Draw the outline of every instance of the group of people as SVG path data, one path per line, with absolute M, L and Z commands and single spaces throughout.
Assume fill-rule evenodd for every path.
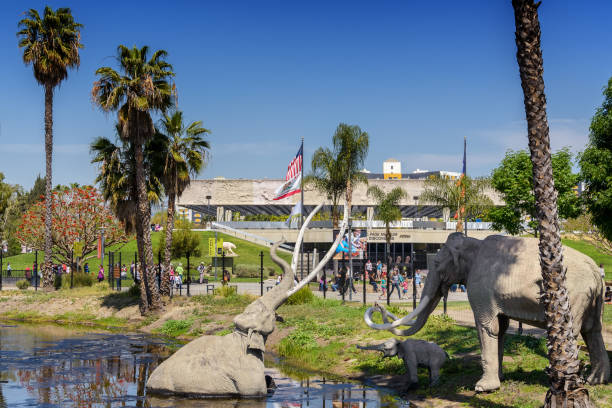
M 426 275 L 422 270 L 416 269 L 413 275 L 409 256 L 407 256 L 404 263 L 399 256 L 389 272 L 387 265 L 378 260 L 375 265 L 369 259 L 365 262 L 363 277 L 372 287 L 374 292 L 380 293 L 380 299 L 387 298 L 387 284 L 389 284 L 389 296 L 396 291 L 399 299 L 406 298 L 411 290 L 413 283 L 413 279 L 417 289 L 422 288 Z M 348 266 L 344 265 L 339 269 L 338 273 L 334 275 L 332 280 L 327 281 L 322 277 L 319 281 L 319 291 L 327 290 L 330 286 L 332 291 L 337 292 L 342 296 L 349 290 L 356 294 L 357 291 L 354 285 L 355 277 L 353 273 Z

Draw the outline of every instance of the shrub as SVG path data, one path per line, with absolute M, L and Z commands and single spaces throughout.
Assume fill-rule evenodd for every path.
M 287 299 L 286 304 L 290 305 L 294 305 L 309 304 L 314 300 L 315 296 L 309 288 L 306 286 L 301 289 L 292 295 Z
M 260 278 L 260 267 L 255 265 L 247 264 L 243 264 L 241 265 L 237 265 L 235 269 L 235 273 L 237 277 L 244 278 Z M 264 275 L 265 278 L 265 272 Z
M 94 287 L 99 291 L 104 292 L 109 290 L 110 288 L 108 281 L 101 281 L 103 282 L 98 282 L 94 283 Z
M 24 279 L 23 279 L 16 282 L 16 286 L 21 290 L 23 290 L 27 289 L 30 285 L 29 281 Z
M 74 273 L 73 280 L 73 286 L 76 287 L 89 287 L 93 286 L 94 282 L 94 279 L 92 274 L 82 273 L 84 272 L 77 272 L 79 273 Z
M 232 297 L 237 295 L 235 288 L 227 285 L 224 285 L 220 287 L 216 289 L 215 288 L 214 294 L 225 298 Z
M 276 272 L 274 267 L 272 267 L 268 266 L 267 268 L 266 266 L 266 271 L 269 277 L 275 276 Z
M 192 321 L 188 320 L 176 320 L 170 319 L 165 322 L 162 326 L 159 331 L 164 335 L 171 337 L 174 337 L 186 333 L 192 325 Z

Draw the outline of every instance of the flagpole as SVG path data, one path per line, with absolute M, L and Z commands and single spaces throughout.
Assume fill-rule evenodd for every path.
M 304 205 L 304 179 L 303 175 L 304 163 L 304 136 L 301 139 L 301 151 L 302 155 L 301 162 L 302 160 L 300 171 L 301 172 L 300 179 L 301 200 L 300 223 L 300 230 L 303 225 L 305 208 Z M 304 239 L 302 239 L 301 244 L 300 250 L 301 254 L 300 267 L 301 274 L 300 281 L 303 277 L 304 254 L 303 247 L 303 243 Z
M 466 200 L 465 185 L 467 174 L 467 167 L 466 146 L 466 136 L 464 136 L 464 178 L 463 183 L 464 201 L 463 206 L 464 204 L 464 215 L 465 219 L 464 224 L 465 222 L 464 229 L 464 233 L 467 238 L 468 234 L 468 218 L 466 206 Z

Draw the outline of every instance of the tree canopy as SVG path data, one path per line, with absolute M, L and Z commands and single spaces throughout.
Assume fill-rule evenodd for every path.
M 528 219 L 527 225 L 533 234 L 537 235 L 538 220 L 537 220 L 533 187 L 533 180 L 532 163 L 529 152 L 525 150 L 514 151 L 510 150 L 506 154 L 500 165 L 492 171 L 491 184 L 500 194 L 505 203 L 504 206 L 492 208 L 489 214 L 495 229 L 504 230 L 513 235 L 517 235 L 526 231 L 524 220 Z M 564 219 L 573 218 L 579 215 L 581 210 L 580 200 L 573 188 L 577 186 L 579 177 L 572 172 L 572 155 L 568 148 L 564 148 L 552 154 L 551 158 L 555 190 L 558 195 L 557 199 L 559 216 Z
M 592 221 L 598 228 L 608 241 L 612 240 L 612 119 L 612 77 L 603 91 L 604 101 L 593 116 L 590 128 L 589 143 L 585 150 L 578 156 L 581 169 L 580 177 L 585 183 L 585 190 L 582 197 L 592 217 Z

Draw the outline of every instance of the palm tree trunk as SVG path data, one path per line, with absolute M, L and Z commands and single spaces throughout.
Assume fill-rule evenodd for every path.
M 141 301 L 146 302 L 146 305 L 140 305 L 141 314 L 149 311 L 161 309 L 161 301 L 159 295 L 159 291 L 156 285 L 155 272 L 153 265 L 152 245 L 150 231 L 150 206 L 146 189 L 146 180 L 144 166 L 144 157 L 143 152 L 144 138 L 140 136 L 140 129 L 139 136 L 135 142 L 134 148 L 136 167 L 137 207 L 137 222 L 141 230 L 142 251 L 144 252 L 141 256 L 141 290 Z M 137 119 L 135 123 L 141 124 Z M 137 113 L 136 115 L 141 115 L 144 113 Z
M 543 282 L 543 293 L 541 297 L 547 322 L 547 343 L 549 362 L 548 373 L 551 383 L 545 399 L 545 407 L 591 407 L 588 391 L 582 387 L 582 381 L 579 375 L 578 347 L 573 332 L 573 321 L 565 281 L 566 270 L 563 266 L 562 247 L 560 237 L 557 208 L 557 196 L 554 186 L 552 170 L 543 76 L 543 63 L 540 45 L 540 28 L 537 10 L 539 3 L 535 4 L 533 0 L 513 0 L 516 29 L 517 59 L 519 67 L 528 127 L 529 146 L 532 160 L 536 211 L 539 222 L 540 239 L 539 243 Z
M 53 87 L 47 84 L 45 87 L 45 159 L 46 163 L 45 186 L 45 225 L 44 248 L 44 257 L 43 288 L 46 290 L 52 290 L 54 287 L 54 278 L 52 268 L 52 175 L 53 131 L 52 133 L 53 121 Z
M 163 295 L 168 296 L 170 295 L 169 269 L 171 258 L 172 235 L 174 224 L 176 194 L 172 191 L 167 191 L 168 199 L 167 219 L 165 233 L 164 264 L 164 273 L 162 276 L 162 285 L 159 292 Z

